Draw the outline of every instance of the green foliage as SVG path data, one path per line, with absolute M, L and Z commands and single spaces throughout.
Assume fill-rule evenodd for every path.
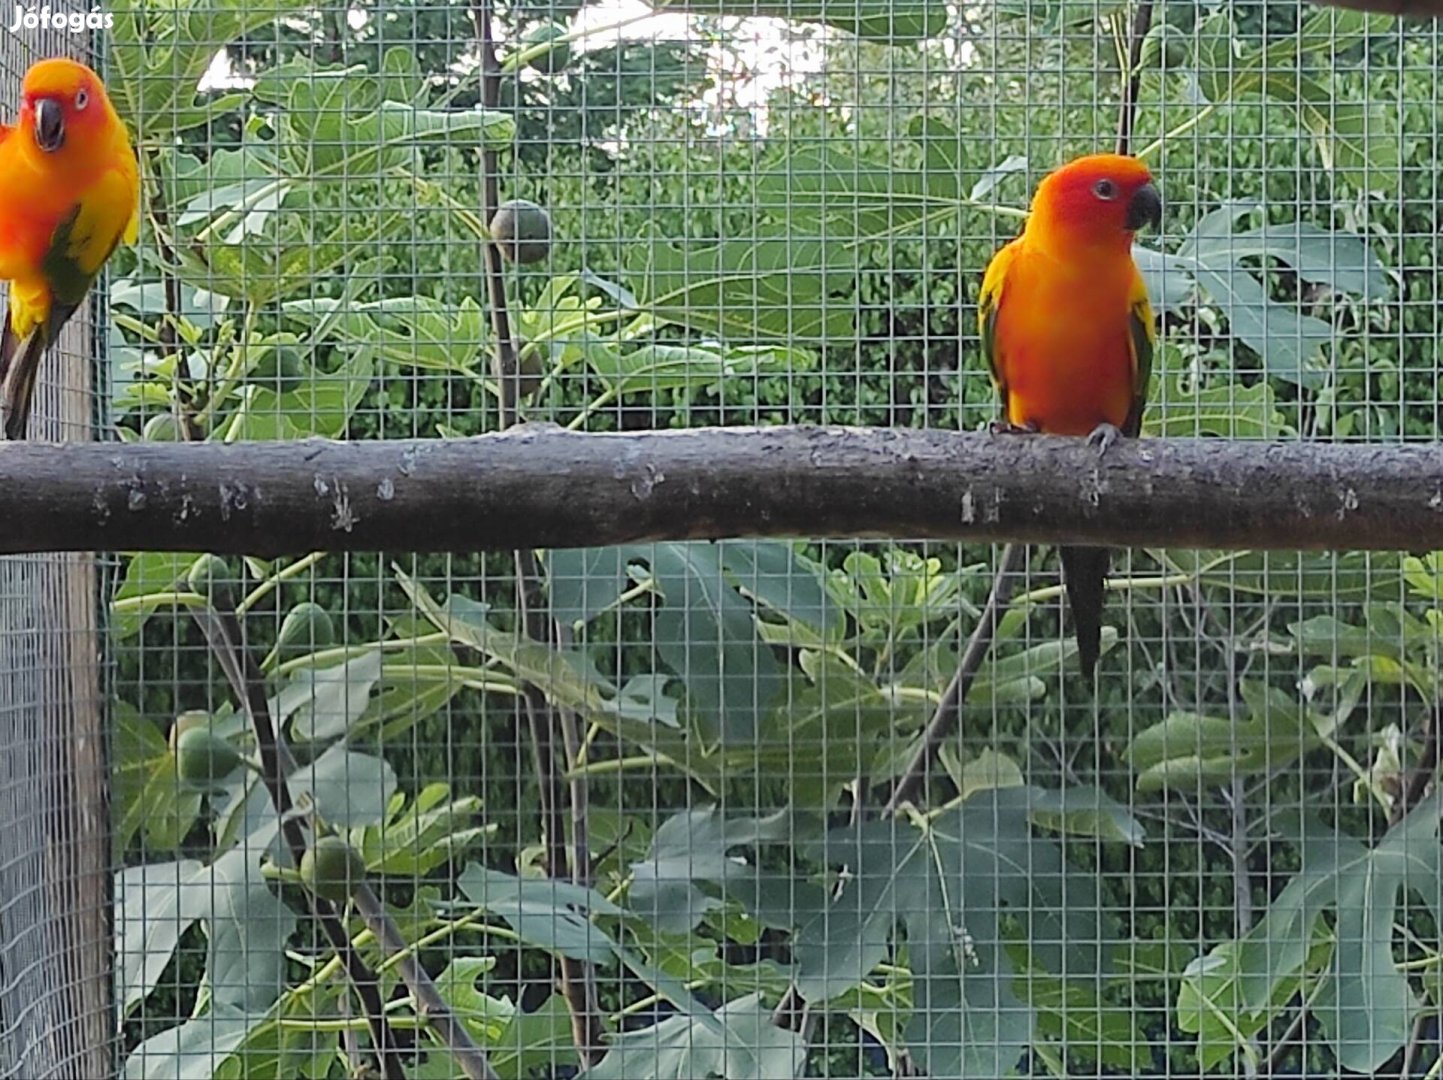
M 1418 1005 L 1406 974 L 1394 957 L 1394 927 L 1408 922 L 1412 897 L 1420 897 L 1435 926 L 1441 913 L 1433 905 L 1427 884 L 1439 875 L 1439 801 L 1436 796 L 1421 804 L 1371 848 L 1308 816 L 1290 823 L 1284 832 L 1301 854 L 1304 868 L 1272 902 L 1267 914 L 1245 938 L 1219 946 L 1189 967 L 1178 1002 L 1178 1024 L 1199 1037 L 1201 1059 L 1208 1068 L 1240 1051 L 1256 1060 L 1250 1042 L 1240 1040 L 1259 1031 L 1300 991 L 1311 1005 L 1343 1069 L 1370 1074 L 1381 1068 L 1405 1043 Z
M 629 1080 L 634 1077 L 679 1080 L 700 1076 L 724 1076 L 738 1080 L 768 1080 L 802 1076 L 808 1048 L 800 1035 L 775 1026 L 759 994 L 749 994 L 727 1001 L 707 1024 L 683 1015 L 666 1019 L 653 1026 L 620 1035 L 599 1064 L 580 1073 L 578 1080 Z
M 146 851 L 167 852 L 175 850 L 189 831 L 200 809 L 201 792 L 181 791 L 176 783 L 176 764 L 173 751 L 162 735 L 127 702 L 116 701 L 114 707 L 117 764 L 112 774 L 112 843 L 117 855 L 123 853 L 137 833 L 141 835 Z
M 1439 679 L 1439 557 L 1154 550 L 1117 569 L 1097 712 L 1081 708 L 1047 585 L 1013 601 L 919 802 L 889 822 L 848 812 L 890 788 L 914 756 L 991 582 L 984 552 L 730 541 L 545 552 L 545 601 L 571 632 L 565 644 L 528 637 L 492 561 L 239 560 L 203 555 L 130 554 L 108 610 L 119 657 L 113 798 L 120 998 L 128 1018 L 126 1076 L 331 1076 L 341 1068 L 344 1033 L 362 1032 L 332 957 L 301 922 L 305 899 L 258 776 L 250 718 L 188 631 L 187 612 L 237 600 L 276 728 L 297 760 L 288 780 L 302 813 L 349 848 L 449 1004 L 504 1078 L 579 1065 L 566 1005 L 545 974 L 558 955 L 591 962 L 602 981 L 608 1049 L 585 1077 L 857 1075 L 884 1063 L 824 1063 L 815 1043 L 769 1022 L 774 1006 L 795 987 L 836 1048 L 851 1041 L 941 1076 L 1249 1067 L 1299 1002 L 1318 1020 L 1330 1070 L 1378 1071 L 1399 1048 L 1423 999 L 1439 1005 L 1437 913 L 1412 889 L 1438 877 L 1436 799 L 1379 836 L 1423 740 L 1380 711 L 1431 706 Z M 125 439 L 223 441 L 488 431 L 496 411 L 477 166 L 482 147 L 503 155 L 504 193 L 550 208 L 547 259 L 506 270 L 528 411 L 580 429 L 795 420 L 973 425 L 994 409 L 972 342 L 972 273 L 1025 216 L 1027 190 L 1052 159 L 1110 142 L 1118 80 L 1110 33 L 1126 4 L 1008 3 L 958 11 L 955 41 L 937 3 L 755 4 L 685 2 L 712 44 L 729 40 L 712 16 L 771 15 L 834 27 L 824 71 L 776 92 L 766 137 L 692 107 L 724 86 L 695 41 L 597 43 L 552 22 L 574 11 L 516 6 L 508 69 L 499 110 L 482 110 L 460 64 L 469 32 L 464 11 L 391 4 L 387 35 L 355 30 L 328 10 L 224 4 L 204 13 L 120 5 L 110 82 L 141 147 L 151 226 L 112 284 L 111 401 Z M 1433 204 L 1407 200 L 1400 163 L 1437 157 L 1431 83 L 1390 84 L 1356 57 L 1377 54 L 1407 81 L 1434 59 L 1423 38 L 1352 11 L 1164 3 L 1144 51 L 1139 123 L 1170 209 L 1169 229 L 1134 250 L 1163 323 L 1146 436 L 1247 438 L 1432 435 L 1437 312 L 1400 269 L 1432 264 Z M 534 791 L 521 781 L 512 712 L 530 685 L 586 732 L 569 772 L 597 792 L 586 819 L 596 865 L 591 887 L 544 879 Z M 1252 889 L 1258 920 L 1233 926 L 1235 861 L 1175 838 L 1207 820 L 1224 785 L 1303 863 L 1281 893 Z M 193 93 L 220 40 L 255 82 L 242 93 Z M 387 966 L 388 1018 L 423 1033 L 422 1009 Z M 420 1033 L 408 1076 L 456 1076 L 444 1047 Z M 1272 790 L 1336 817 L 1272 818 Z M 204 792 L 176 784 L 180 756 L 202 755 Z M 1086 741 L 1092 762 L 1055 764 L 1055 738 Z M 179 656 L 172 686 L 142 656 L 161 647 Z M 358 922 L 347 929 L 370 964 L 381 952 Z M 476 773 L 488 781 L 478 794 L 436 780 Z M 345 567 L 350 592 L 340 596 L 322 572 Z

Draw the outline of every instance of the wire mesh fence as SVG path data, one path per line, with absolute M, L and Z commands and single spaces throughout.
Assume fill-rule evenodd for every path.
M 107 1075 L 115 1029 L 107 959 L 111 940 L 105 744 L 98 661 L 101 645 L 96 629 L 98 589 L 94 560 L 69 554 L 0 558 L 0 743 L 0 811 L 6 826 L 0 834 L 0 1075 L 17 1078 L 44 1075 Z M 56 342 L 47 374 L 36 394 L 34 430 L 43 437 L 73 440 L 91 438 L 96 402 L 92 376 L 94 323 L 88 310 L 80 312 Z M 26 36 L 0 35 L 0 81 L 7 112 L 17 104 L 20 75 L 34 59 L 59 52 L 86 58 L 85 43 L 51 27 Z
M 1436 724 L 1440 563 L 1425 553 L 1139 550 L 1112 555 L 1095 684 L 1083 670 L 1056 552 L 911 541 L 685 541 L 500 554 L 316 553 L 293 559 L 129 552 L 108 563 L 96 613 L 92 560 L 46 558 L 0 563 L 4 832 L 0 834 L 0 1074 L 23 1077 L 119 1072 L 133 1077 L 567 1077 L 1423 1075 L 1443 1074 Z M 101 438 L 135 441 L 458 438 L 541 420 L 582 432 L 816 423 L 977 430 L 999 417 L 985 353 L 985 269 L 1022 228 L 1041 179 L 1071 158 L 1120 148 L 1145 163 L 1163 202 L 1162 225 L 1075 259 L 1055 247 L 1032 331 L 1071 350 L 1115 314 L 1089 301 L 1131 244 L 1156 332 L 1141 437 L 1334 442 L 1436 440 L 1439 387 L 1438 26 L 1314 4 L 1029 0 L 958 6 L 930 0 L 458 5 L 113 3 L 95 37 L 109 97 L 134 138 L 143 181 L 139 240 L 110 257 L 98 330 Z M 90 438 L 91 392 L 79 319 L 46 364 L 31 437 Z M 78 36 L 27 29 L 21 11 L 0 55 L 7 95 L 34 57 L 77 48 Z M 1064 411 L 1145 348 L 1119 320 L 1120 349 L 1055 396 Z M 98 655 L 110 754 L 109 853 L 100 827 Z M 1089 179 L 1077 222 L 1106 222 L 1119 165 Z M 316 489 L 347 528 L 346 492 Z M 966 653 L 979 657 L 959 694 L 948 690 Z M 113 929 L 113 981 L 98 942 Z

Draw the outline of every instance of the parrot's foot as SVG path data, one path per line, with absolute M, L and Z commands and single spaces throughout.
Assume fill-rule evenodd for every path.
M 1122 436 L 1118 428 L 1110 423 L 1102 423 L 1097 426 L 1088 437 L 1088 444 L 1096 448 L 1101 459 L 1108 451 Z
M 1037 434 L 1040 430 L 1033 420 L 1017 426 L 1006 420 L 993 420 L 988 427 L 991 435 L 1014 434 Z

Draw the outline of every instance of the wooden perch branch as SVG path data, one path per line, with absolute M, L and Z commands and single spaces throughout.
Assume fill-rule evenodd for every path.
M 622 434 L 579 434 L 534 424 L 472 439 L 343 443 L 317 441 L 241 444 L 0 444 L 0 554 L 46 551 L 142 550 L 283 555 L 318 550 L 464 551 L 597 546 L 642 541 L 740 537 L 891 538 L 1209 548 L 1427 550 L 1443 547 L 1443 445 L 1361 445 L 1146 439 L 1119 443 L 1102 459 L 1081 438 L 858 428 L 721 428 Z

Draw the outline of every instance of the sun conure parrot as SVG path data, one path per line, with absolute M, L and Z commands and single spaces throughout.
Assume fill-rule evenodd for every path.
M 14 126 L 0 124 L 0 278 L 10 282 L 9 313 L 0 342 L 0 409 L 5 439 L 23 439 L 40 360 L 66 321 L 74 314 L 119 241 L 134 242 L 138 233 L 139 183 L 137 162 L 128 136 L 95 71 L 66 57 L 35 62 L 23 79 L 18 120 Z
M 994 431 L 1025 431 L 1089 437 L 1103 454 L 1120 435 L 1139 435 L 1157 334 L 1147 292 L 1131 253 L 1134 233 L 1144 225 L 1161 226 L 1161 199 L 1143 162 L 1127 156 L 1102 154 L 1078 158 L 1048 175 L 1038 187 L 1022 234 L 997 252 L 986 271 L 979 299 L 979 324 L 983 347 L 1003 410 Z M 1083 670 L 1091 677 L 1098 661 L 1105 578 L 1110 562 L 1107 548 L 1062 547 L 1059 554 Z

